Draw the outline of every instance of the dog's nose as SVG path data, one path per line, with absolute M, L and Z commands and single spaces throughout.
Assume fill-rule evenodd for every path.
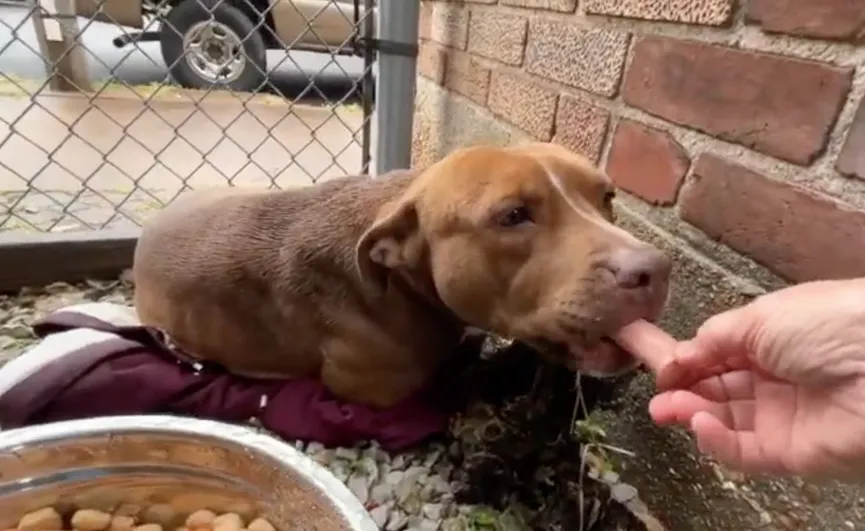
M 644 289 L 659 285 L 665 284 L 669 279 L 672 267 L 671 260 L 663 252 L 652 246 L 647 245 L 636 248 L 624 248 L 615 250 L 610 257 L 607 267 L 612 272 L 619 287 L 626 289 Z

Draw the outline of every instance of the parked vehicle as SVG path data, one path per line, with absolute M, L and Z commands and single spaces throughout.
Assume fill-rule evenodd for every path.
M 160 43 L 162 56 L 174 79 L 186 88 L 208 88 L 215 85 L 239 91 L 255 91 L 267 80 L 266 50 L 271 49 L 313 51 L 332 54 L 353 54 L 352 41 L 356 31 L 354 20 L 363 20 L 363 3 L 352 0 L 76 0 L 77 15 L 145 30 L 116 38 L 114 44 L 119 47 L 140 41 L 156 41 Z M 157 30 L 149 28 L 147 22 L 155 18 L 159 21 Z

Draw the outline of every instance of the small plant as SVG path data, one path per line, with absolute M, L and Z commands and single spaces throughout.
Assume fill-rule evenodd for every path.
M 495 531 L 499 527 L 497 526 L 498 518 L 496 512 L 489 508 L 485 507 L 476 507 L 468 516 L 467 526 L 469 531 Z
M 607 474 L 615 472 L 614 454 L 623 455 L 634 457 L 634 453 L 607 443 L 607 434 L 601 424 L 596 412 L 589 412 L 585 405 L 585 400 L 582 393 L 581 380 L 578 372 L 576 379 L 577 396 L 572 417 L 572 435 L 576 437 L 582 445 L 581 456 L 580 494 L 579 525 L 578 529 L 584 529 L 585 500 L 583 494 L 583 482 L 587 474 L 594 479 L 601 479 Z
M 600 422 L 595 415 L 591 415 L 585 419 L 575 421 L 576 434 L 579 439 L 585 446 L 585 451 L 591 453 L 593 464 L 600 468 L 597 472 L 602 475 L 611 472 L 615 472 L 616 467 L 615 454 L 624 454 L 634 456 L 632 452 L 610 445 L 606 443 L 607 435 Z

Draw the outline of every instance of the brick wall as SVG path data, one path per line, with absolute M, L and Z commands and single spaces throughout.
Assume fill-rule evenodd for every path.
M 630 197 L 627 206 L 703 251 L 711 250 L 712 240 L 747 257 L 784 281 L 865 275 L 865 106 L 863 102 L 865 47 L 855 43 L 865 40 L 865 2 L 859 0 L 566 0 L 465 0 L 422 3 L 420 76 L 495 118 L 508 134 L 492 140 L 509 142 L 526 137 L 561 143 L 597 161 Z M 429 109 L 421 109 L 415 133 L 415 160 L 422 166 L 461 142 L 447 133 L 448 125 L 429 120 Z M 481 133 L 469 141 L 491 141 Z
M 413 143 L 413 163 L 421 168 L 459 146 L 481 143 L 509 144 L 530 139 L 559 142 L 598 162 L 619 185 L 618 218 L 620 225 L 659 246 L 675 258 L 673 291 L 662 325 L 677 336 L 687 336 L 709 316 L 788 283 L 820 278 L 865 276 L 865 0 L 432 0 L 422 2 L 421 45 Z M 608 427 L 615 443 L 639 455 L 626 463 L 629 476 L 671 530 L 865 529 L 865 490 L 756 480 L 727 472 L 693 453 L 688 439 L 655 428 L 646 416 L 646 400 L 653 392 L 650 378 L 637 381 L 626 407 Z

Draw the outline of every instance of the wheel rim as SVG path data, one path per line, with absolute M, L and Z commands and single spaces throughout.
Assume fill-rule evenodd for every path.
M 198 76 L 214 84 L 225 84 L 230 83 L 238 79 L 245 68 L 247 59 L 243 52 L 241 39 L 231 28 L 224 24 L 215 20 L 209 20 L 194 24 L 185 34 L 183 41 L 186 62 Z

